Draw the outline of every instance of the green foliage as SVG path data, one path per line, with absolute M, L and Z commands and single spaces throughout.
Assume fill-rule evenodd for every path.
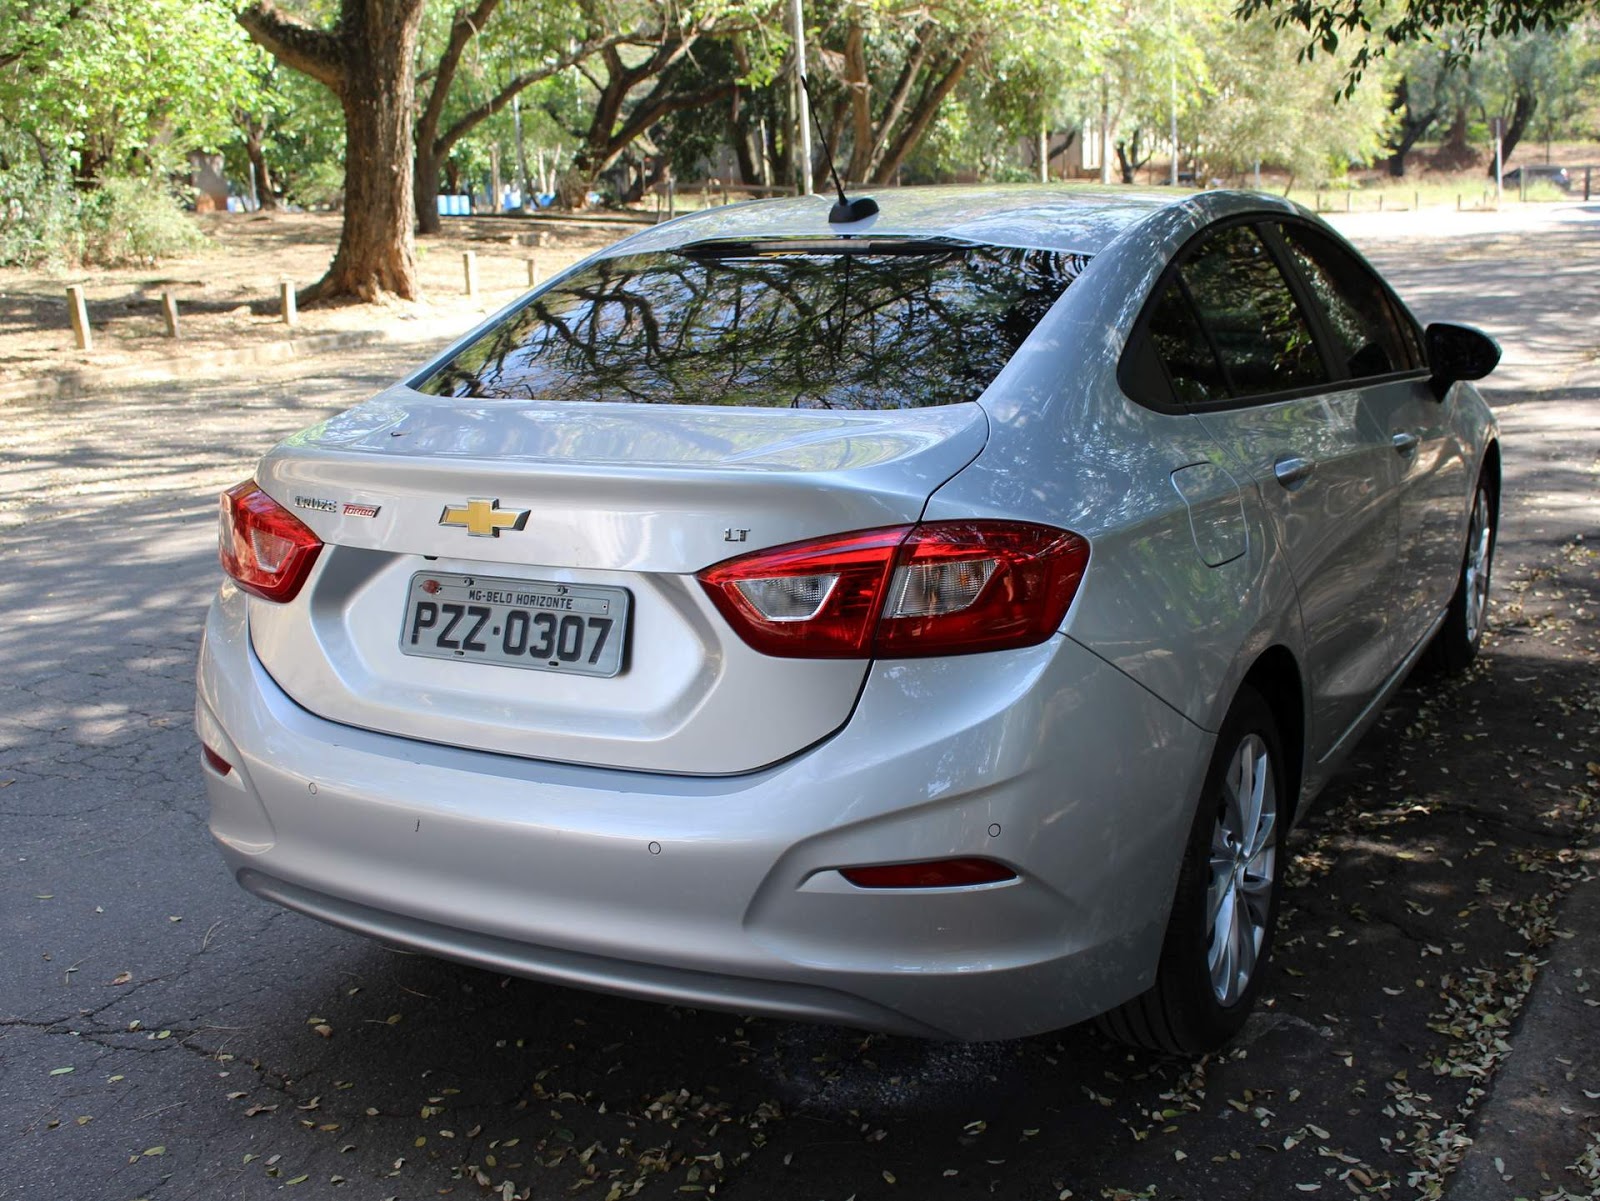
M 1240 0 L 1238 14 L 1245 18 L 1266 14 L 1280 27 L 1297 26 L 1301 32 L 1303 58 L 1312 59 L 1318 54 L 1335 55 L 1344 43 L 1355 43 L 1346 72 L 1346 91 L 1352 91 L 1369 65 L 1398 48 L 1424 41 L 1441 40 L 1446 31 L 1455 31 L 1447 43 L 1451 61 L 1468 61 L 1488 39 L 1541 30 L 1560 30 L 1596 8 L 1595 0 L 1403 0 L 1397 7 L 1379 0 Z
M 61 170 L 21 156 L 0 172 L 0 265 L 66 267 L 86 262 L 107 267 L 146 262 L 197 250 L 205 244 L 204 237 L 169 186 L 152 177 L 106 179 L 94 192 L 77 189 Z
M 228 0 L 0 0 L 0 124 L 28 140 L 44 158 L 67 160 L 78 179 L 89 180 L 150 167 L 175 169 L 191 149 L 214 149 L 229 137 L 231 110 L 255 88 L 251 69 L 262 60 L 237 26 Z
M 308 208 L 335 204 L 343 194 L 344 120 L 337 99 L 324 87 L 305 76 L 268 62 L 261 68 L 249 107 L 241 106 L 233 110 L 234 135 L 223 148 L 228 178 L 243 184 L 250 176 L 245 136 L 253 124 L 259 134 L 264 158 L 276 188 L 286 202 Z
M 1357 82 L 1336 107 L 1331 100 L 1344 87 L 1347 63 L 1327 55 L 1297 63 L 1299 35 L 1261 18 L 1213 29 L 1204 51 L 1211 81 L 1205 98 L 1180 125 L 1181 137 L 1194 147 L 1207 175 L 1241 175 L 1257 161 L 1288 170 L 1300 180 L 1322 183 L 1342 173 L 1348 164 L 1370 162 L 1381 152 L 1390 119 L 1387 90 L 1376 77 Z
M 141 264 L 198 250 L 206 244 L 206 238 L 180 206 L 178 197 L 169 186 L 153 178 L 114 178 L 104 180 L 100 188 L 86 195 L 80 213 L 85 260 L 104 266 Z
M 15 139 L 7 138 L 0 130 L 0 266 L 65 265 L 81 257 L 82 239 L 79 224 L 80 198 L 63 170 L 49 166 L 19 147 Z

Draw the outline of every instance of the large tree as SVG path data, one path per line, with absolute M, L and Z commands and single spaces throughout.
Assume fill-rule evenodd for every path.
M 592 29 L 613 31 L 592 60 L 578 65 L 596 93 L 571 166 L 561 177 L 557 192 L 562 207 L 583 208 L 589 191 L 603 173 L 652 128 L 678 112 L 715 105 L 733 97 L 739 80 L 735 75 L 710 77 L 695 64 L 696 49 L 717 39 L 733 37 L 777 23 L 778 6 L 759 0 L 636 0 L 619 6 L 611 0 L 576 0 Z
M 338 17 L 331 28 L 321 28 L 281 12 L 271 0 L 261 0 L 242 9 L 237 18 L 250 35 L 286 66 L 306 74 L 331 90 L 341 103 L 346 133 L 344 218 L 338 250 L 325 276 L 301 294 L 306 301 L 348 297 L 370 302 L 389 296 L 413 300 L 418 294 L 413 228 L 413 193 L 415 57 L 425 0 L 341 0 Z

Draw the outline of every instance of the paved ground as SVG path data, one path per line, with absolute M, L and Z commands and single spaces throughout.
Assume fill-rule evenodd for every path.
M 1232 1051 L 1197 1063 L 1124 1053 L 1083 1029 L 1009 1044 L 951 1046 L 646 1005 L 530 984 L 400 953 L 274 909 L 237 891 L 208 845 L 190 720 L 192 663 L 202 611 L 215 580 L 210 500 L 276 438 L 375 388 L 405 364 L 374 348 L 202 386 L 146 387 L 92 399 L 0 408 L 0 1005 L 0 1199 L 519 1197 L 655 1198 L 700 1192 L 741 1201 L 894 1198 L 1287 1198 L 1303 1194 L 1435 1197 L 1465 1151 L 1452 1199 L 1589 1194 L 1593 1182 L 1566 1167 L 1600 1142 L 1594 828 L 1600 777 L 1599 373 L 1589 361 L 1600 303 L 1600 242 L 1594 223 L 1400 245 L 1358 230 L 1426 315 L 1473 319 L 1507 338 L 1511 361 L 1501 396 L 1509 486 L 1490 650 L 1466 679 L 1411 684 L 1299 834 L 1270 999 Z

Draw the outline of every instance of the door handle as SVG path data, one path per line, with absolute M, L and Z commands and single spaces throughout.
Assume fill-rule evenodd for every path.
M 1285 488 L 1291 491 L 1297 490 L 1315 472 L 1315 463 L 1298 455 L 1284 454 L 1274 462 L 1274 474 L 1279 483 Z
M 1420 440 L 1416 434 L 1407 432 L 1393 434 L 1391 441 L 1396 452 L 1402 455 L 1409 455 L 1415 451 Z

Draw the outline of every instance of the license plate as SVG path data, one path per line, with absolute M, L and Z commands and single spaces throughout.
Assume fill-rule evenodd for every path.
M 608 677 L 620 672 L 626 639 L 630 594 L 621 588 L 518 579 L 423 572 L 412 576 L 399 648 L 407 655 Z

